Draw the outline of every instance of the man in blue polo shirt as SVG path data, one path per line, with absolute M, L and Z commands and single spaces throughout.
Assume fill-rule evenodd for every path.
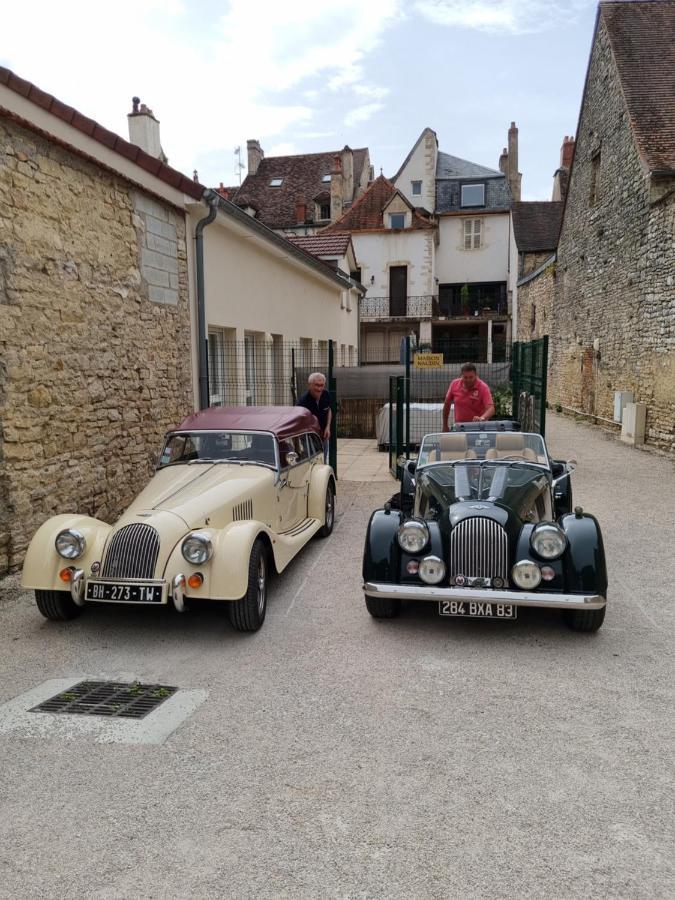
M 330 394 L 326 389 L 326 378 L 322 373 L 316 372 L 310 375 L 308 379 L 308 390 L 298 398 L 297 405 L 302 406 L 314 414 L 318 421 L 320 426 L 324 449 L 324 460 L 327 461 L 329 442 L 331 433 L 332 415 Z

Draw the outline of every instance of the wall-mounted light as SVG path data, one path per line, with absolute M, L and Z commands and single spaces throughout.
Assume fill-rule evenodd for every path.
M 370 280 L 370 284 L 373 285 L 374 285 L 375 279 L 374 275 L 371 275 Z

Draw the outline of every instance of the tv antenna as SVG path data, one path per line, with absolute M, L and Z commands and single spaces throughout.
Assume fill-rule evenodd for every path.
M 241 175 L 242 171 L 246 168 L 241 159 L 241 146 L 237 146 L 234 150 L 234 155 L 235 159 L 234 164 L 234 173 L 236 178 L 238 178 L 238 183 L 241 187 Z

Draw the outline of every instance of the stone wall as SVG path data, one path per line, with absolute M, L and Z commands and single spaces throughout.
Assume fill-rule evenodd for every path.
M 675 254 L 673 244 L 675 216 L 675 192 L 665 190 L 659 202 L 650 202 L 650 179 L 638 156 L 606 31 L 601 21 L 593 51 L 558 252 L 555 294 L 550 331 L 549 400 L 583 411 L 612 418 L 614 390 L 633 390 L 636 400 L 647 403 L 647 441 L 666 450 L 675 450 Z
M 553 304 L 556 284 L 556 263 L 552 260 L 549 265 L 544 266 L 538 274 L 523 282 L 519 283 L 517 296 L 518 312 L 517 334 L 514 339 L 521 342 L 527 342 L 551 334 L 551 324 Z M 547 258 L 551 260 L 550 253 Z
M 0 121 L 0 571 L 19 567 L 28 542 L 40 523 L 53 514 L 78 511 L 113 521 L 147 481 L 165 429 L 192 408 L 187 260 L 184 215 L 158 200 L 145 196 L 127 182 L 5 118 Z

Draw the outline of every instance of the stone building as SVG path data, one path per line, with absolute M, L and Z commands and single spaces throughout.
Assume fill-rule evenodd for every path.
M 675 7 L 675 0 L 636 2 L 602 2 L 599 7 L 581 109 L 558 249 L 550 327 L 549 401 L 556 405 L 612 419 L 614 391 L 633 391 L 634 399 L 647 405 L 647 441 L 665 449 L 675 449 Z
M 562 201 L 522 201 L 512 203 L 513 232 L 518 254 L 517 310 L 513 315 L 515 340 L 526 342 L 550 333 L 553 293 L 555 284 L 556 256 L 563 206 Z
M 107 518 L 119 512 L 148 478 L 164 430 L 193 406 L 189 288 L 184 201 L 201 197 L 204 188 L 1 67 L 0 70 L 0 573 L 19 564 L 31 535 L 50 514 L 78 511 Z

